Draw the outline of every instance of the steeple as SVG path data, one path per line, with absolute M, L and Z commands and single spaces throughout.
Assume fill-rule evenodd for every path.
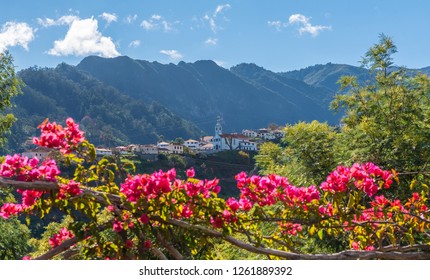
M 222 119 L 219 115 L 217 118 L 217 122 L 215 126 L 215 137 L 216 137 L 222 134 L 222 128 L 221 123 Z

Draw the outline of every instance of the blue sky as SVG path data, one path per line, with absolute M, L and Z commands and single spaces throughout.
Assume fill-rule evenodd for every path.
M 192 62 L 203 59 L 210 59 L 227 68 L 243 62 L 252 62 L 275 72 L 299 69 L 316 64 L 341 63 L 356 65 L 368 48 L 378 41 L 378 34 L 383 33 L 393 38 L 399 51 L 395 56 L 396 65 L 418 68 L 430 66 L 430 1 L 426 0 L 363 0 L 359 1 L 333 0 L 227 0 L 223 1 L 197 0 L 77 0 L 71 1 L 45 0 L 15 0 L 3 5 L 0 11 L 0 51 L 8 49 L 13 56 L 18 69 L 34 66 L 53 67 L 62 62 L 74 65 L 88 55 L 111 57 L 126 55 L 133 58 L 163 63 Z

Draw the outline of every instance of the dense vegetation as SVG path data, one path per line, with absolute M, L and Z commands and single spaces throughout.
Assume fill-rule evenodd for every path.
M 367 81 L 359 81 L 357 76 L 344 76 L 339 79 L 340 92 L 331 103 L 333 110 L 341 110 L 345 113 L 341 121 L 341 128 L 331 127 L 325 123 L 301 123 L 286 126 L 286 135 L 281 146 L 277 146 L 269 144 L 263 146 L 257 160 L 257 164 L 262 167 L 262 173 L 278 172 L 302 183 L 320 184 L 325 178 L 326 174 L 338 164 L 349 165 L 355 162 L 373 162 L 388 169 L 394 169 L 408 180 L 415 178 L 424 178 L 428 174 L 427 167 L 429 158 L 430 146 L 428 141 L 430 134 L 429 120 L 430 116 L 429 80 L 428 75 L 409 71 L 395 66 L 391 56 L 397 51 L 395 45 L 390 38 L 382 36 L 380 43 L 372 47 L 366 54 L 363 60 L 363 66 L 372 74 Z
M 20 259 L 29 249 L 27 242 L 30 236 L 30 231 L 27 226 L 23 224 L 15 217 L 7 220 L 1 219 L 0 222 L 0 259 Z M 12 106 L 12 99 L 21 93 L 21 81 L 16 75 L 12 56 L 7 52 L 3 53 L 0 53 L 0 111 L 3 112 Z M 10 133 L 10 129 L 15 120 L 16 120 L 13 114 L 0 115 L 0 145 L 4 145 L 6 140 L 5 136 Z M 10 201 L 14 201 L 14 197 L 10 190 L 0 189 L 0 204 Z
M 25 84 L 23 95 L 16 98 L 16 106 L 13 111 L 18 120 L 13 128 L 13 132 L 8 141 L 10 149 L 18 152 L 28 147 L 22 146 L 28 138 L 34 136 L 36 132 L 35 128 L 46 118 L 53 119 L 64 119 L 69 116 L 78 120 L 86 132 L 86 136 L 95 144 L 101 146 L 114 147 L 119 145 L 156 143 L 162 137 L 166 139 L 174 139 L 178 137 L 188 138 L 201 136 L 203 132 L 193 124 L 177 116 L 156 101 L 148 102 L 133 99 L 114 88 L 103 83 L 74 67 L 65 64 L 61 64 L 54 69 L 46 68 L 30 68 L 22 71 L 18 74 Z

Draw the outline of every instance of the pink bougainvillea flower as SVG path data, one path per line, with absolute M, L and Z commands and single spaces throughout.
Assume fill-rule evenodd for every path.
M 50 238 L 48 242 L 51 247 L 54 248 L 58 246 L 64 242 L 64 241 L 69 239 L 74 238 L 74 236 L 67 228 L 63 227 L 64 228 L 61 228 L 59 232 L 52 237 Z
M 22 205 L 24 209 L 32 207 L 36 202 L 37 199 L 41 197 L 44 192 L 43 191 L 31 190 L 22 190 L 18 189 L 17 191 L 22 195 Z
M 356 242 L 355 241 L 351 243 L 351 246 L 353 250 L 359 250 L 360 248 L 360 241 Z
M 230 198 L 226 201 L 226 205 L 234 212 L 236 212 L 240 207 L 240 205 L 238 201 L 234 198 Z
M 147 214 L 144 213 L 138 220 L 142 223 L 144 224 L 148 224 L 150 220 Z
M 296 236 L 299 231 L 302 231 L 302 225 L 297 223 L 292 223 L 289 222 L 285 223 L 280 223 L 281 234 L 286 234 Z
M 115 220 L 113 223 L 113 230 L 116 232 L 121 232 L 123 229 L 123 223 L 121 221 Z
M 195 176 L 195 172 L 194 168 L 189 168 L 191 169 L 186 170 L 186 176 L 190 178 L 193 178 Z
M 8 155 L 0 166 L 0 176 L 10 178 L 15 178 L 20 181 L 25 181 L 30 182 L 38 180 L 45 181 L 56 182 L 56 176 L 60 174 L 60 172 L 54 160 L 46 160 L 38 167 L 39 162 L 40 161 L 36 158 L 29 159 L 16 154 L 12 156 Z
M 10 203 L 5 203 L 0 209 L 0 217 L 1 217 L 8 220 L 9 216 L 18 214 L 18 213 L 22 212 L 23 208 L 22 205 L 18 204 Z
M 337 169 L 328 175 L 325 182 L 322 183 L 320 187 L 323 191 L 332 193 L 343 192 L 347 191 L 348 187 L 354 186 L 365 193 L 370 197 L 374 196 L 382 186 L 387 189 L 391 187 L 393 175 L 391 172 L 382 170 L 381 168 L 370 162 L 362 164 L 355 164 L 350 168 L 342 166 L 338 166 Z M 380 186 L 379 182 L 383 183 Z
M 59 189 L 60 187 L 59 193 L 58 191 L 57 198 L 60 199 L 65 199 L 65 198 L 79 195 L 82 193 L 82 189 L 80 187 L 80 183 L 72 180 L 71 180 L 66 184 L 60 184 Z
M 39 138 L 33 138 L 33 143 L 40 146 L 50 148 L 57 149 L 61 152 L 65 154 L 70 153 L 73 148 L 78 144 L 85 140 L 83 132 L 79 130 L 79 125 L 75 123 L 71 117 L 66 120 L 66 127 L 64 128 L 60 125 L 55 122 L 48 122 L 48 118 L 38 127 L 41 131 L 41 134 Z
M 371 251 L 375 250 L 375 247 L 372 245 L 368 246 L 364 249 L 367 251 Z

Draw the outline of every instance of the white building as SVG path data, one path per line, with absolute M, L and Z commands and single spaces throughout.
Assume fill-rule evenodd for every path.
M 158 147 L 155 145 L 141 145 L 140 148 L 141 153 L 146 154 L 150 154 L 155 155 L 159 153 Z
M 239 143 L 239 150 L 250 151 L 258 151 L 258 146 L 256 142 L 251 141 L 247 140 L 244 140 Z
M 256 138 L 258 135 L 256 131 L 250 130 L 244 130 L 243 129 L 242 134 L 249 138 Z
M 256 132 L 251 130 L 244 130 L 242 134 L 236 133 L 227 134 L 222 132 L 221 120 L 218 116 L 217 122 L 215 126 L 215 134 L 211 141 L 213 146 L 213 150 L 217 151 L 228 150 L 236 150 L 257 151 L 258 147 L 256 142 L 250 140 L 250 138 L 255 138 L 258 136 Z
M 181 154 L 183 153 L 183 148 L 184 146 L 178 143 L 171 143 L 163 142 L 159 142 L 157 145 L 157 146 L 159 153 L 179 154 Z
M 234 133 L 232 134 L 222 134 L 221 137 L 221 150 L 239 150 L 256 151 L 258 150 L 257 143 L 252 141 L 247 137 L 242 134 Z
M 285 136 L 285 132 L 282 130 L 273 130 L 272 132 L 276 138 L 283 138 Z
M 199 143 L 200 145 L 199 141 L 191 139 L 189 139 L 184 142 L 184 146 L 188 147 L 190 149 L 195 150 L 199 148 Z
M 51 149 L 43 147 L 37 147 L 22 153 L 22 157 L 26 157 L 30 159 L 36 157 L 40 160 L 38 161 L 43 161 L 48 158 L 51 151 Z
M 183 154 L 183 148 L 184 146 L 178 143 L 171 143 L 170 145 L 169 143 L 168 150 L 169 150 L 171 154 Z
M 205 145 L 209 143 L 212 143 L 213 136 L 205 136 L 201 137 L 200 142 L 201 147 L 203 145 Z
M 169 145 L 169 143 L 167 142 L 158 142 L 157 145 L 158 148 L 167 149 L 168 149 Z
M 111 149 L 100 148 L 96 148 L 96 156 L 99 157 L 108 156 L 112 156 L 112 154 L 113 154 Z
M 258 137 L 264 140 L 272 140 L 276 139 L 275 135 L 270 131 L 269 130 L 264 128 L 265 129 L 259 129 L 258 133 Z
M 139 152 L 141 151 L 140 149 L 140 145 L 135 144 L 131 144 L 127 146 L 128 150 L 133 153 Z
M 213 150 L 213 143 L 206 143 L 208 144 L 201 145 L 199 148 L 199 150 L 204 151 L 208 151 Z
M 125 155 L 129 153 L 129 151 L 128 147 L 124 146 L 116 146 L 114 150 L 118 153 L 122 155 Z

